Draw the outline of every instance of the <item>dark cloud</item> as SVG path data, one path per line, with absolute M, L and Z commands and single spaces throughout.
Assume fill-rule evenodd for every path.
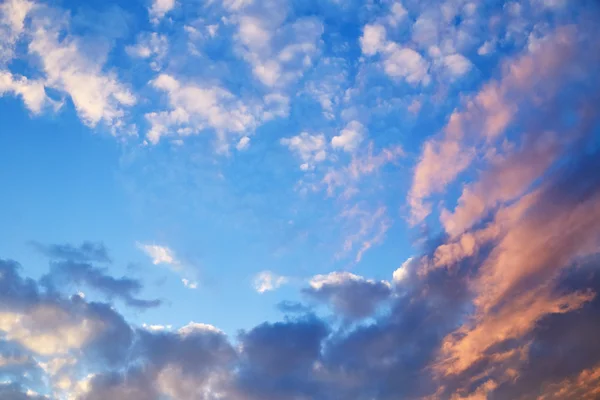
M 47 285 L 53 287 L 72 284 L 77 285 L 83 285 L 96 290 L 111 298 L 119 298 L 127 305 L 133 307 L 143 309 L 157 307 L 161 305 L 161 300 L 144 300 L 134 297 L 142 290 L 143 286 L 139 280 L 126 277 L 115 278 L 108 274 L 106 268 L 99 268 L 87 263 L 71 261 L 50 262 L 50 272 L 43 277 L 42 281 Z
M 287 301 L 282 301 L 277 304 L 276 307 L 280 312 L 287 314 L 295 314 L 293 313 L 305 314 L 311 312 L 312 310 L 310 307 L 299 302 Z
M 373 315 L 379 305 L 383 302 L 388 299 L 391 293 L 391 286 L 388 282 L 369 280 L 363 278 L 349 273 L 340 272 L 324 276 L 318 276 L 312 279 L 310 287 L 303 289 L 303 293 L 311 299 L 330 305 L 336 312 L 349 319 L 354 320 L 361 319 Z
M 107 249 L 103 243 L 98 243 L 86 241 L 77 247 L 70 244 L 56 244 L 46 245 L 36 242 L 31 242 L 31 246 L 44 255 L 53 260 L 66 260 L 78 262 L 91 262 L 112 263 Z
M 0 398 L 3 400 L 49 400 L 51 398 L 32 393 L 28 393 L 26 389 L 17 384 L 13 383 L 0 383 Z

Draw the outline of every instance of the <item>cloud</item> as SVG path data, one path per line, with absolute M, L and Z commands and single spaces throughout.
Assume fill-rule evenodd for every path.
M 161 69 L 161 65 L 168 53 L 169 49 L 169 42 L 167 36 L 153 32 L 149 34 L 143 34 L 138 37 L 136 45 L 131 45 L 126 47 L 125 50 L 131 57 L 138 58 L 147 60 L 152 59 L 150 65 L 153 70 L 158 71 Z
M 115 278 L 107 274 L 106 269 L 94 267 L 90 264 L 72 259 L 66 261 L 52 262 L 50 265 L 50 272 L 42 278 L 44 283 L 53 287 L 68 285 L 84 285 L 97 291 L 105 295 L 110 298 L 119 298 L 128 306 L 141 309 L 154 308 L 161 305 L 161 300 L 144 300 L 134 297 L 142 290 L 143 286 L 139 280 L 126 277 Z
M 150 19 L 152 23 L 156 24 L 168 13 L 175 8 L 176 4 L 176 0 L 152 0 L 152 4 L 148 11 Z
M 0 5 L 0 66 L 9 61 L 14 57 L 14 47 L 23 32 L 25 28 L 25 20 L 34 7 L 34 3 L 27 0 L 9 0 Z
M 198 282 L 195 278 L 195 273 L 193 269 L 181 260 L 177 258 L 174 251 L 168 247 L 155 244 L 145 244 L 137 242 L 136 245 L 141 250 L 151 259 L 154 265 L 166 265 L 174 272 L 180 275 L 182 284 L 187 288 L 192 289 L 198 289 Z
M 152 244 L 147 244 L 137 243 L 138 248 L 144 251 L 152 260 L 153 264 L 157 265 L 162 264 L 166 264 L 172 266 L 176 266 L 180 264 L 180 263 L 176 258 L 173 251 L 169 247 Z
M 356 150 L 364 139 L 364 126 L 360 122 L 356 121 L 352 121 L 347 124 L 345 128 L 341 131 L 339 136 L 334 136 L 331 140 L 331 144 L 332 148 L 337 149 L 341 149 L 347 152 L 352 152 Z
M 486 153 L 495 141 L 502 137 L 508 127 L 519 117 L 517 104 L 521 105 L 521 112 L 529 103 L 525 99 L 530 99 L 540 93 L 544 93 L 541 99 L 556 99 L 550 93 L 556 89 L 556 82 L 566 79 L 577 79 L 573 71 L 565 60 L 585 58 L 590 55 L 582 51 L 590 43 L 578 42 L 569 28 L 563 28 L 549 36 L 537 50 L 522 55 L 506 65 L 501 79 L 487 83 L 473 98 L 469 99 L 462 111 L 455 111 L 438 137 L 425 141 L 419 162 L 414 170 L 413 183 L 407 199 L 411 208 L 411 219 L 413 223 L 421 222 L 430 212 L 429 206 L 424 200 L 434 194 L 440 192 L 471 164 L 478 152 Z
M 415 262 L 416 260 L 415 259 L 411 257 L 406 260 L 400 267 L 393 272 L 393 276 L 392 276 L 394 284 L 400 284 L 407 279 L 411 271 L 410 269 Z
M 78 262 L 89 262 L 112 263 L 108 250 L 101 241 L 99 243 L 86 241 L 77 247 L 70 244 L 62 244 L 44 245 L 37 242 L 31 242 L 31 245 L 38 251 L 49 258 L 55 260 L 66 260 Z
M 290 138 L 284 138 L 280 140 L 280 143 L 285 146 L 298 155 L 298 157 L 304 162 L 299 166 L 303 171 L 314 169 L 317 164 L 324 161 L 327 157 L 326 144 L 327 144 L 323 134 L 318 134 L 312 135 L 307 132 L 303 132 L 298 135 Z
M 370 56 L 377 54 L 380 51 L 384 49 L 386 42 L 386 31 L 384 26 L 375 24 L 373 25 L 365 25 L 363 29 L 363 34 L 360 39 L 360 44 L 363 54 Z
M 382 206 L 374 210 L 365 209 L 364 207 L 357 204 L 349 208 L 344 209 L 341 213 L 341 217 L 345 219 L 351 227 L 347 231 L 355 233 L 347 234 L 344 241 L 343 252 L 337 256 L 341 256 L 355 250 L 357 246 L 359 247 L 354 258 L 354 263 L 359 263 L 362 259 L 365 253 L 375 245 L 380 244 L 383 240 L 388 230 L 391 226 L 391 221 L 387 215 L 387 209 Z
M 35 80 L 29 80 L 25 77 L 18 77 L 13 75 L 9 72 L 0 70 L 0 96 L 2 96 L 6 93 L 12 93 L 21 97 L 28 109 L 33 113 L 38 114 L 41 112 L 45 105 L 52 104 L 51 100 L 47 96 L 45 90 L 43 81 Z
M 391 285 L 386 281 L 376 281 L 367 279 L 348 272 L 334 272 L 327 275 L 318 275 L 312 278 L 309 283 L 310 287 L 303 289 L 303 293 L 309 297 L 315 300 L 331 306 L 333 310 L 343 316 L 352 320 L 365 318 L 373 315 L 381 303 L 388 299 L 391 293 Z
M 352 154 L 352 159 L 348 165 L 338 168 L 330 168 L 323 178 L 321 183 L 327 187 L 327 193 L 331 196 L 335 194 L 339 189 L 343 189 L 342 196 L 346 198 L 352 197 L 359 190 L 357 187 L 365 177 L 371 177 L 373 180 L 373 175 L 378 173 L 386 164 L 393 163 L 399 158 L 403 156 L 404 152 L 401 147 L 397 146 L 382 149 L 378 154 L 374 154 L 374 146 L 372 141 L 368 147 L 360 149 L 357 153 Z
M 225 135 L 229 133 L 243 133 L 252 130 L 256 124 L 256 119 L 250 109 L 228 91 L 217 86 L 200 87 L 192 83 L 186 84 L 167 74 L 162 74 L 150 82 L 153 87 L 167 94 L 170 107 L 170 111 L 154 112 L 146 114 L 146 119 L 151 123 L 151 128 L 147 134 L 148 141 L 153 144 L 157 144 L 162 136 L 175 133 L 180 136 L 186 136 L 192 134 L 197 134 L 209 128 L 215 129 L 221 146 L 227 144 Z
M 243 136 L 238 142 L 236 146 L 236 148 L 238 151 L 242 151 L 247 149 L 249 147 L 250 143 L 250 138 L 246 136 Z
M 190 289 L 197 289 L 198 285 L 198 283 L 194 281 L 191 281 L 183 277 L 182 282 L 184 285 L 186 287 Z
M 383 63 L 385 72 L 392 78 L 402 78 L 407 82 L 413 84 L 419 84 L 427 85 L 430 81 L 430 77 L 428 73 L 429 66 L 420 53 L 412 49 L 398 46 L 393 43 L 386 46 L 386 57 Z
M 39 58 L 45 75 L 45 81 L 47 85 L 68 94 L 82 120 L 90 127 L 95 127 L 98 123 L 103 122 L 115 133 L 128 130 L 124 120 L 126 109 L 136 104 L 136 97 L 128 87 L 120 82 L 115 72 L 104 72 L 103 67 L 105 56 L 96 54 L 93 58 L 88 56 L 81 48 L 86 44 L 80 39 L 60 31 L 60 25 L 50 24 L 44 19 L 35 19 L 28 48 L 30 54 Z
M 254 279 L 253 285 L 255 290 L 259 293 L 264 293 L 270 291 L 276 290 L 283 285 L 289 282 L 289 278 L 284 276 L 280 276 L 269 271 L 263 271 L 256 275 Z
M 232 13 L 232 18 L 236 25 L 237 32 L 234 38 L 237 52 L 249 65 L 255 78 L 265 86 L 271 88 L 283 88 L 299 79 L 310 66 L 319 53 L 319 41 L 324 29 L 323 24 L 318 18 L 308 17 L 286 20 L 289 10 L 289 6 L 286 2 L 278 0 L 270 0 L 262 3 L 250 2 L 235 2 L 225 3 L 225 7 Z

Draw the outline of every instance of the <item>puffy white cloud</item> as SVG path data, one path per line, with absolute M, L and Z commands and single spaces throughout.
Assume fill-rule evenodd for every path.
M 39 80 L 30 80 L 25 77 L 16 77 L 9 72 L 0 70 L 0 97 L 6 93 L 12 93 L 21 97 L 28 109 L 34 113 L 40 113 L 45 104 L 51 103 L 50 99 L 47 97 L 44 86 L 44 82 Z
M 355 151 L 364 139 L 365 133 L 364 134 L 365 128 L 361 123 L 357 121 L 352 121 L 347 124 L 345 128 L 341 131 L 339 136 L 334 136 L 331 140 L 331 146 L 335 149 L 341 149 L 347 152 L 351 152 Z
M 394 43 L 386 45 L 386 57 L 383 62 L 385 71 L 391 78 L 401 78 L 412 84 L 421 84 L 426 85 L 430 83 L 429 68 L 429 64 L 418 52 L 410 48 L 398 46 Z
M 14 340 L 26 348 L 42 356 L 48 356 L 65 354 L 74 349 L 80 349 L 103 329 L 102 322 L 93 320 L 77 318 L 60 308 L 47 305 L 41 305 L 26 313 L 0 312 L 0 331 L 4 332 L 8 340 Z
M 283 88 L 298 80 L 312 64 L 314 59 L 319 53 L 319 40 L 324 30 L 322 22 L 315 18 L 309 17 L 286 21 L 288 10 L 288 3 L 278 0 L 270 0 L 262 2 L 249 2 L 239 1 L 226 3 L 238 28 L 235 39 L 238 45 L 237 50 L 247 63 L 251 66 L 253 74 L 261 83 L 270 88 Z
M 14 52 L 14 47 L 19 37 L 24 30 L 26 17 L 34 7 L 34 2 L 27 0 L 5 0 L 0 6 L 0 65 L 7 62 L 13 58 Z
M 86 124 L 92 127 L 96 126 L 99 122 L 103 122 L 112 129 L 114 133 L 129 131 L 124 123 L 125 110 L 136 103 L 136 97 L 126 86 L 119 81 L 115 73 L 103 71 L 103 57 L 93 58 L 81 51 L 82 42 L 76 38 L 69 35 L 65 36 L 46 21 L 38 21 L 32 33 L 32 39 L 29 45 L 29 52 L 40 58 L 46 77 L 46 85 L 67 93 L 71 98 L 79 115 Z
M 148 10 L 151 21 L 156 24 L 168 13 L 175 8 L 176 4 L 176 0 L 153 0 L 152 4 Z
M 241 133 L 253 129 L 257 121 L 251 110 L 230 92 L 217 86 L 199 86 L 193 83 L 185 84 L 168 74 L 162 74 L 150 83 L 153 87 L 166 93 L 171 107 L 169 111 L 146 113 L 146 118 L 151 124 L 151 128 L 147 135 L 148 141 L 153 144 L 157 144 L 163 135 L 183 135 L 196 134 L 208 128 L 215 130 L 220 141 L 219 145 L 227 146 L 227 133 Z
M 466 74 L 472 67 L 472 63 L 465 57 L 460 54 L 452 54 L 444 57 L 443 62 L 447 70 L 454 76 L 460 76 Z
M 393 282 L 397 284 L 403 282 L 408 276 L 411 271 L 410 270 L 411 266 L 415 260 L 415 259 L 411 257 L 406 260 L 400 267 L 393 272 Z
M 325 160 L 327 156 L 325 136 L 322 134 L 312 135 L 307 132 L 303 132 L 300 134 L 290 138 L 284 138 L 280 140 L 281 144 L 288 147 L 292 151 L 298 155 L 303 162 L 300 167 L 303 170 L 308 170 L 313 169 L 315 165 Z
M 380 51 L 384 49 L 386 42 L 386 31 L 384 26 L 377 24 L 367 25 L 363 28 L 363 34 L 360 39 L 360 44 L 363 54 L 370 56 L 377 54 Z
M 247 149 L 249 147 L 250 143 L 250 138 L 247 136 L 243 136 L 238 142 L 236 146 L 236 148 L 238 151 L 242 151 Z
M 289 282 L 289 278 L 282 276 L 276 274 L 270 271 L 261 271 L 254 279 L 253 286 L 256 291 L 261 294 L 266 292 L 275 290 L 285 284 Z

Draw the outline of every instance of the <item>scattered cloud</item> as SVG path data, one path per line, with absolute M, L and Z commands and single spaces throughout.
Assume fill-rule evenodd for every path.
M 352 121 L 347 124 L 345 128 L 341 131 L 339 136 L 334 136 L 331 140 L 331 144 L 332 148 L 337 149 L 341 149 L 347 152 L 353 152 L 358 149 L 359 146 L 364 139 L 365 134 L 364 131 L 364 126 L 360 122 L 356 121 Z
M 152 3 L 148 11 L 150 18 L 151 22 L 155 24 L 159 23 L 161 19 L 165 17 L 165 15 L 175 8 L 177 4 L 175 0 L 152 0 Z
M 261 294 L 269 291 L 273 291 L 277 289 L 290 281 L 288 277 L 278 275 L 270 271 L 261 271 L 254 279 L 253 286 L 256 291 Z
M 299 157 L 303 163 L 299 166 L 303 171 L 314 169 L 317 164 L 324 161 L 327 156 L 326 145 L 327 143 L 323 134 L 318 134 L 312 135 L 307 132 L 303 132 L 298 135 L 290 138 L 284 138 L 280 140 L 281 144 L 287 147 Z

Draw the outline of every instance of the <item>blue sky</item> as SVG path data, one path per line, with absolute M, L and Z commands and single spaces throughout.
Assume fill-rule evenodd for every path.
M 189 0 L 84 1 L 0 0 L 0 208 L 0 342 L 0 398 L 99 399 L 416 399 L 587 398 L 599 384 L 600 348 L 587 340 L 600 326 L 595 317 L 600 217 L 597 176 L 599 59 L 598 6 L 594 1 L 536 0 L 494 1 Z M 578 334 L 561 342 L 556 336 L 566 320 Z M 570 355 L 547 350 L 554 345 L 572 349 Z

